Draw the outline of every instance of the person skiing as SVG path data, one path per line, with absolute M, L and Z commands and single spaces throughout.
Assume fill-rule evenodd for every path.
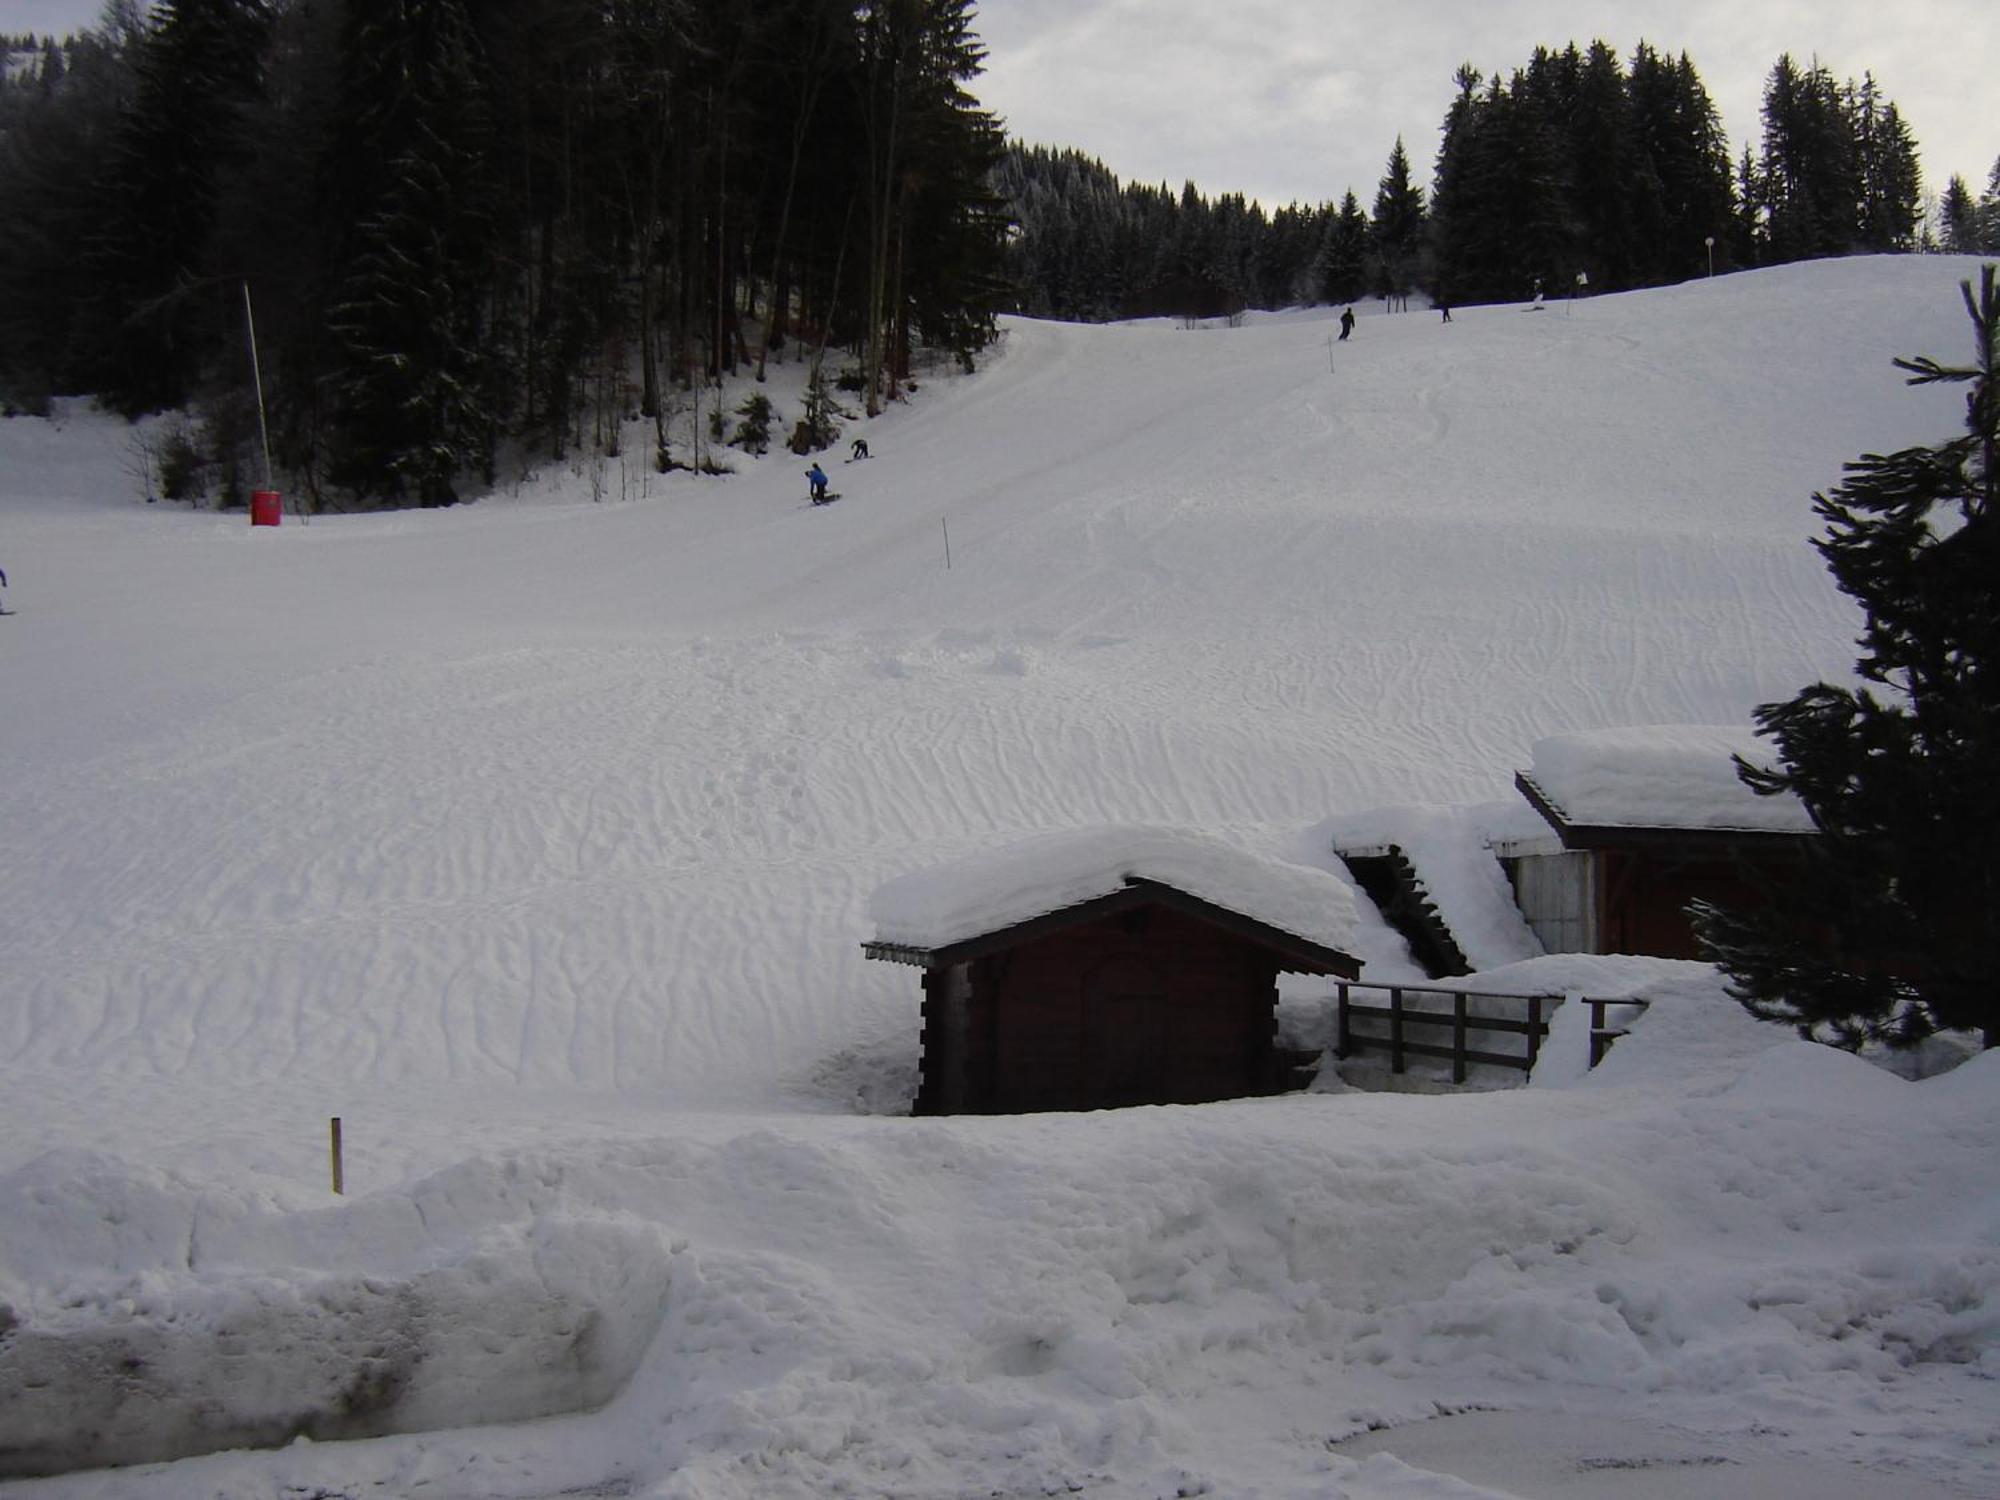
M 1352 332 L 1356 322 L 1353 309 L 1350 305 L 1343 312 L 1339 320 L 1340 328 L 1339 341 L 1346 341 Z
M 811 488 L 811 503 L 816 505 L 825 503 L 828 497 L 828 478 L 816 462 L 805 472 Z

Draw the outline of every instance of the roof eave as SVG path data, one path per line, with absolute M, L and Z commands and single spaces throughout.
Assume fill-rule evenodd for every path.
M 1362 965 L 1352 956 L 1207 901 L 1172 886 L 1135 876 L 1127 876 L 1121 889 L 950 944 L 933 947 L 875 941 L 862 943 L 864 957 L 928 968 L 950 967 L 1074 926 L 1147 904 L 1159 904 L 1183 911 L 1268 948 L 1279 958 L 1280 971 L 1357 978 Z
M 1801 850 L 1818 838 L 1817 833 L 1734 827 L 1674 827 L 1658 825 L 1586 824 L 1574 823 L 1560 806 L 1526 772 L 1516 772 L 1515 785 L 1522 795 L 1556 832 L 1565 850 L 1638 849 L 1712 851 L 1752 848 L 1776 852 Z

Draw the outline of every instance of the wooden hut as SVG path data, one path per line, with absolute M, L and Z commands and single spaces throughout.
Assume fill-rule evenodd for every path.
M 1795 866 L 1816 834 L 1805 809 L 1792 798 L 1758 798 L 1734 776 L 1733 755 L 1769 753 L 1749 732 L 1709 726 L 1652 726 L 1555 737 L 1536 744 L 1534 769 L 1516 774 L 1516 787 L 1549 827 L 1553 838 L 1496 845 L 1524 916 L 1550 952 L 1626 953 L 1681 958 L 1700 956 L 1687 907 L 1696 900 L 1731 906 L 1755 902 L 1758 888 Z
M 1355 978 L 1361 965 L 1334 940 L 1352 947 L 1353 905 L 1346 885 L 1321 871 L 1254 860 L 1211 840 L 1175 831 L 1114 829 L 1045 836 L 999 854 L 905 877 L 876 893 L 877 939 L 863 945 L 866 956 L 923 969 L 923 1054 L 916 1114 L 991 1113 L 1201 1102 L 1278 1091 L 1294 1085 L 1298 1058 L 1276 1045 L 1277 976 L 1283 972 Z

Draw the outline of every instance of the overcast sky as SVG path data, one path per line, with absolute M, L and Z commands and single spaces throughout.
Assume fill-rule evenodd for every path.
M 1979 193 L 2000 153 L 2000 0 L 1623 0 L 1618 4 L 1531 0 L 981 0 L 977 26 L 991 54 L 975 92 L 1023 140 L 1085 151 L 1128 181 L 1195 183 L 1207 194 L 1241 191 L 1271 206 L 1336 199 L 1351 186 L 1368 208 L 1394 139 L 1403 136 L 1417 177 L 1427 181 L 1457 65 L 1468 61 L 1487 74 L 1524 66 L 1535 45 L 1606 40 L 1625 60 L 1641 38 L 1667 54 L 1689 53 L 1722 115 L 1734 158 L 1744 145 L 1760 146 L 1762 82 L 1781 53 L 1821 61 L 1841 80 L 1871 71 L 1918 138 L 1927 191 L 1937 192 L 1954 172 Z M 0 29 L 48 32 L 94 24 L 101 0 L 0 0 Z
M 1670 55 L 1688 52 L 1723 118 L 1733 159 L 1745 144 L 1760 147 L 1762 82 L 1782 52 L 1803 62 L 1817 56 L 1839 80 L 1871 71 L 1917 136 L 1928 191 L 1938 191 L 1955 171 L 1979 193 L 2000 153 L 2000 0 L 1642 0 L 1587 4 L 1542 0 L 983 0 L 978 27 L 991 53 L 977 93 L 1020 139 L 1084 151 L 1126 179 L 1179 186 L 1190 178 L 1207 194 L 1238 190 L 1273 206 L 1334 199 L 1351 186 L 1367 209 L 1397 135 L 1403 136 L 1416 174 L 1427 181 L 1458 64 L 1469 61 L 1487 75 L 1526 65 L 1534 47 L 1604 39 L 1626 61 L 1641 38 Z

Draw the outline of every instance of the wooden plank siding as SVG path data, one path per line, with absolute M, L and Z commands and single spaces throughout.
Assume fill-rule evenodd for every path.
M 1033 1111 L 1201 1102 L 1269 1091 L 1276 1078 L 1276 979 L 1280 960 L 1253 941 L 1168 905 L 1145 904 L 1036 934 L 1006 951 L 926 971 L 922 1077 L 917 1113 Z

